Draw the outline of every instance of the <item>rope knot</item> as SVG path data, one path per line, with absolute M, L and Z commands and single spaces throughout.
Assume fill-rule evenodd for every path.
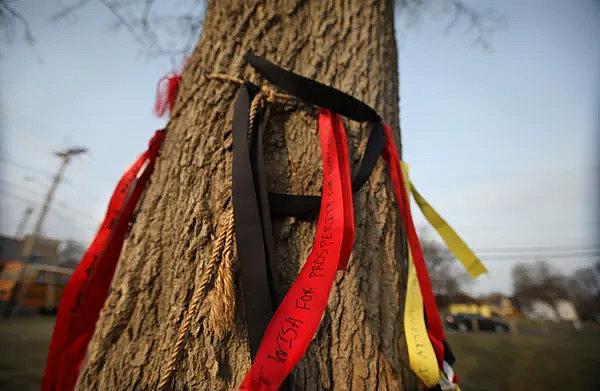
M 295 98 L 292 96 L 287 94 L 279 93 L 269 86 L 264 85 L 259 89 L 269 103 L 290 104 L 294 102 Z

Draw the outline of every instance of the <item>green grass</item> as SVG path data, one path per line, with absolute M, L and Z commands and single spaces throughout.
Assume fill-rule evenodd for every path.
M 449 333 L 448 339 L 457 359 L 454 368 L 460 376 L 463 390 L 527 390 L 531 391 L 566 390 L 600 390 L 600 334 L 580 334 L 557 336 L 542 336 L 502 335 L 487 333 Z
M 20 391 L 39 390 L 42 378 L 45 362 L 54 322 L 54 317 L 40 317 L 29 316 L 25 317 L 18 317 L 8 320 L 0 319 L 0 390 L 7 391 L 16 390 Z
M 562 390 L 600 390 L 600 334 L 576 334 L 560 336 L 541 336 L 501 335 L 485 333 L 448 333 L 448 339 L 457 358 L 455 369 L 461 378 L 462 391 L 493 390 L 528 390 L 535 391 Z M 21 391 L 38 390 L 42 377 L 49 342 L 54 321 L 54 317 L 18 317 L 8 321 L 0 320 L 0 390 L 7 391 L 17 390 Z

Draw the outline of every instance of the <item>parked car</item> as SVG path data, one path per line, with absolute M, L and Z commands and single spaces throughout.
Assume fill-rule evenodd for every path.
M 506 321 L 498 316 L 484 317 L 478 314 L 448 314 L 446 317 L 446 326 L 451 329 L 463 332 L 471 331 L 475 330 L 499 333 L 506 333 L 510 332 L 510 327 Z

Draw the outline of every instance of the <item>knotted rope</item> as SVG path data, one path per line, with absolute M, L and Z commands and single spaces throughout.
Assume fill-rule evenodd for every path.
M 161 376 L 158 387 L 159 390 L 165 390 L 171 381 L 185 343 L 188 336 L 193 318 L 198 312 L 202 301 L 208 294 L 210 284 L 214 277 L 213 289 L 209 300 L 208 325 L 216 337 L 221 337 L 233 326 L 235 313 L 235 286 L 233 274 L 233 234 L 234 228 L 233 209 L 229 209 L 223 216 L 221 221 L 217 228 L 216 239 L 210 258 L 206 266 L 202 271 L 199 283 L 195 289 L 189 306 L 180 325 L 176 341 L 165 369 Z M 249 129 L 253 129 L 259 112 L 264 108 L 266 103 L 292 104 L 296 101 L 293 96 L 279 93 L 264 84 L 252 100 L 249 115 Z M 244 80 L 225 74 L 216 74 L 206 76 L 211 79 L 231 82 L 240 85 L 244 84 Z
M 259 93 L 257 96 L 262 95 L 261 99 L 263 99 L 270 103 L 289 104 L 295 103 L 296 99 L 294 96 L 277 92 L 272 88 L 266 85 L 261 85 Z M 216 80 L 232 82 L 232 83 L 240 85 L 244 84 L 244 80 L 237 77 L 225 74 L 217 73 L 212 73 L 207 76 L 207 78 Z
M 277 92 L 272 88 L 266 85 L 262 85 L 259 91 L 252 100 L 249 115 L 249 129 L 253 129 L 254 127 L 256 117 L 259 111 L 263 109 L 266 103 L 283 104 L 289 104 L 287 105 L 295 104 L 297 100 L 294 96 Z M 240 85 L 244 84 L 244 80 L 231 75 L 216 73 L 206 76 L 210 79 L 225 81 L 231 82 Z

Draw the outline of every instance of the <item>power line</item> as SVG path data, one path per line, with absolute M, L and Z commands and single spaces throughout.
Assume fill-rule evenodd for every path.
M 525 257 L 534 258 L 556 258 L 574 256 L 588 257 L 591 256 L 600 255 L 600 249 L 596 250 L 579 250 L 573 251 L 551 252 L 543 252 L 521 253 L 492 253 L 488 254 L 484 253 L 477 253 L 478 256 L 485 258 L 521 258 Z
M 35 176 L 30 175 L 26 175 L 23 179 L 28 182 L 33 182 L 46 186 L 50 183 L 49 180 L 51 178 L 49 178 L 45 180 Z
M 37 196 L 42 196 L 42 193 L 28 188 L 27 187 L 13 181 L 5 179 L 6 178 L 0 178 L 0 183 L 3 183 L 10 187 L 10 188 L 17 189 L 21 192 L 30 193 Z
M 18 199 L 24 202 L 33 203 L 39 203 L 40 201 L 20 195 L 8 192 L 4 189 L 0 189 L 0 195 L 2 195 L 16 199 Z
M 600 250 L 600 243 L 598 244 L 568 245 L 551 245 L 529 246 L 509 246 L 501 247 L 479 248 L 473 250 L 478 254 L 487 253 L 522 253 L 554 251 L 562 252 L 565 251 L 591 251 Z
M 88 213 L 78 210 L 69 205 L 62 202 L 56 202 L 53 208 L 53 211 L 64 219 L 70 221 L 77 222 L 77 220 L 64 213 L 72 213 L 74 212 L 79 214 L 86 218 L 89 223 L 96 222 L 97 219 Z M 22 195 L 9 192 L 4 189 L 0 189 L 0 195 L 2 195 L 23 201 L 30 204 L 32 203 L 37 205 L 41 203 L 41 201 L 28 197 Z
M 2 156 L 0 156 L 0 160 L 14 167 L 30 172 L 34 172 L 43 175 L 47 179 L 51 179 L 54 177 L 50 172 L 30 166 Z M 64 183 L 86 195 L 87 197 L 96 201 L 100 200 L 99 196 L 79 185 L 74 184 L 69 178 L 64 178 Z M 48 184 L 47 180 L 45 183 L 41 180 L 35 177 L 29 177 L 37 182 L 47 185 Z
M 91 191 L 81 186 L 78 186 L 73 183 L 67 178 L 64 181 L 65 185 L 66 184 L 71 188 L 75 190 L 76 190 L 82 194 L 86 195 L 89 199 L 91 199 L 95 201 L 99 201 L 101 200 L 99 196 Z
M 53 177 L 53 174 L 48 171 L 29 166 L 25 164 L 20 163 L 8 158 L 4 157 L 5 156 L 0 156 L 0 161 L 2 161 L 8 164 L 21 169 L 24 170 L 31 172 L 36 172 L 45 176 L 52 177 Z
M 74 207 L 67 202 L 61 199 L 56 199 L 54 204 L 64 209 L 73 211 L 81 215 L 85 215 L 89 217 L 94 220 L 97 219 L 88 212 L 79 209 Z M 43 197 L 43 194 L 27 188 L 19 184 L 12 181 L 7 180 L 3 178 L 0 178 L 0 182 L 3 182 L 14 188 L 18 188 L 20 193 L 26 192 L 36 196 Z M 30 201 L 37 204 L 40 201 Z
M 528 257 L 518 258 L 486 258 L 482 257 L 482 261 L 485 263 L 494 262 L 534 262 L 538 261 L 549 262 L 578 262 L 585 261 L 594 262 L 600 260 L 600 256 L 596 255 L 587 257 L 571 256 L 548 258 L 534 257 L 526 258 Z

